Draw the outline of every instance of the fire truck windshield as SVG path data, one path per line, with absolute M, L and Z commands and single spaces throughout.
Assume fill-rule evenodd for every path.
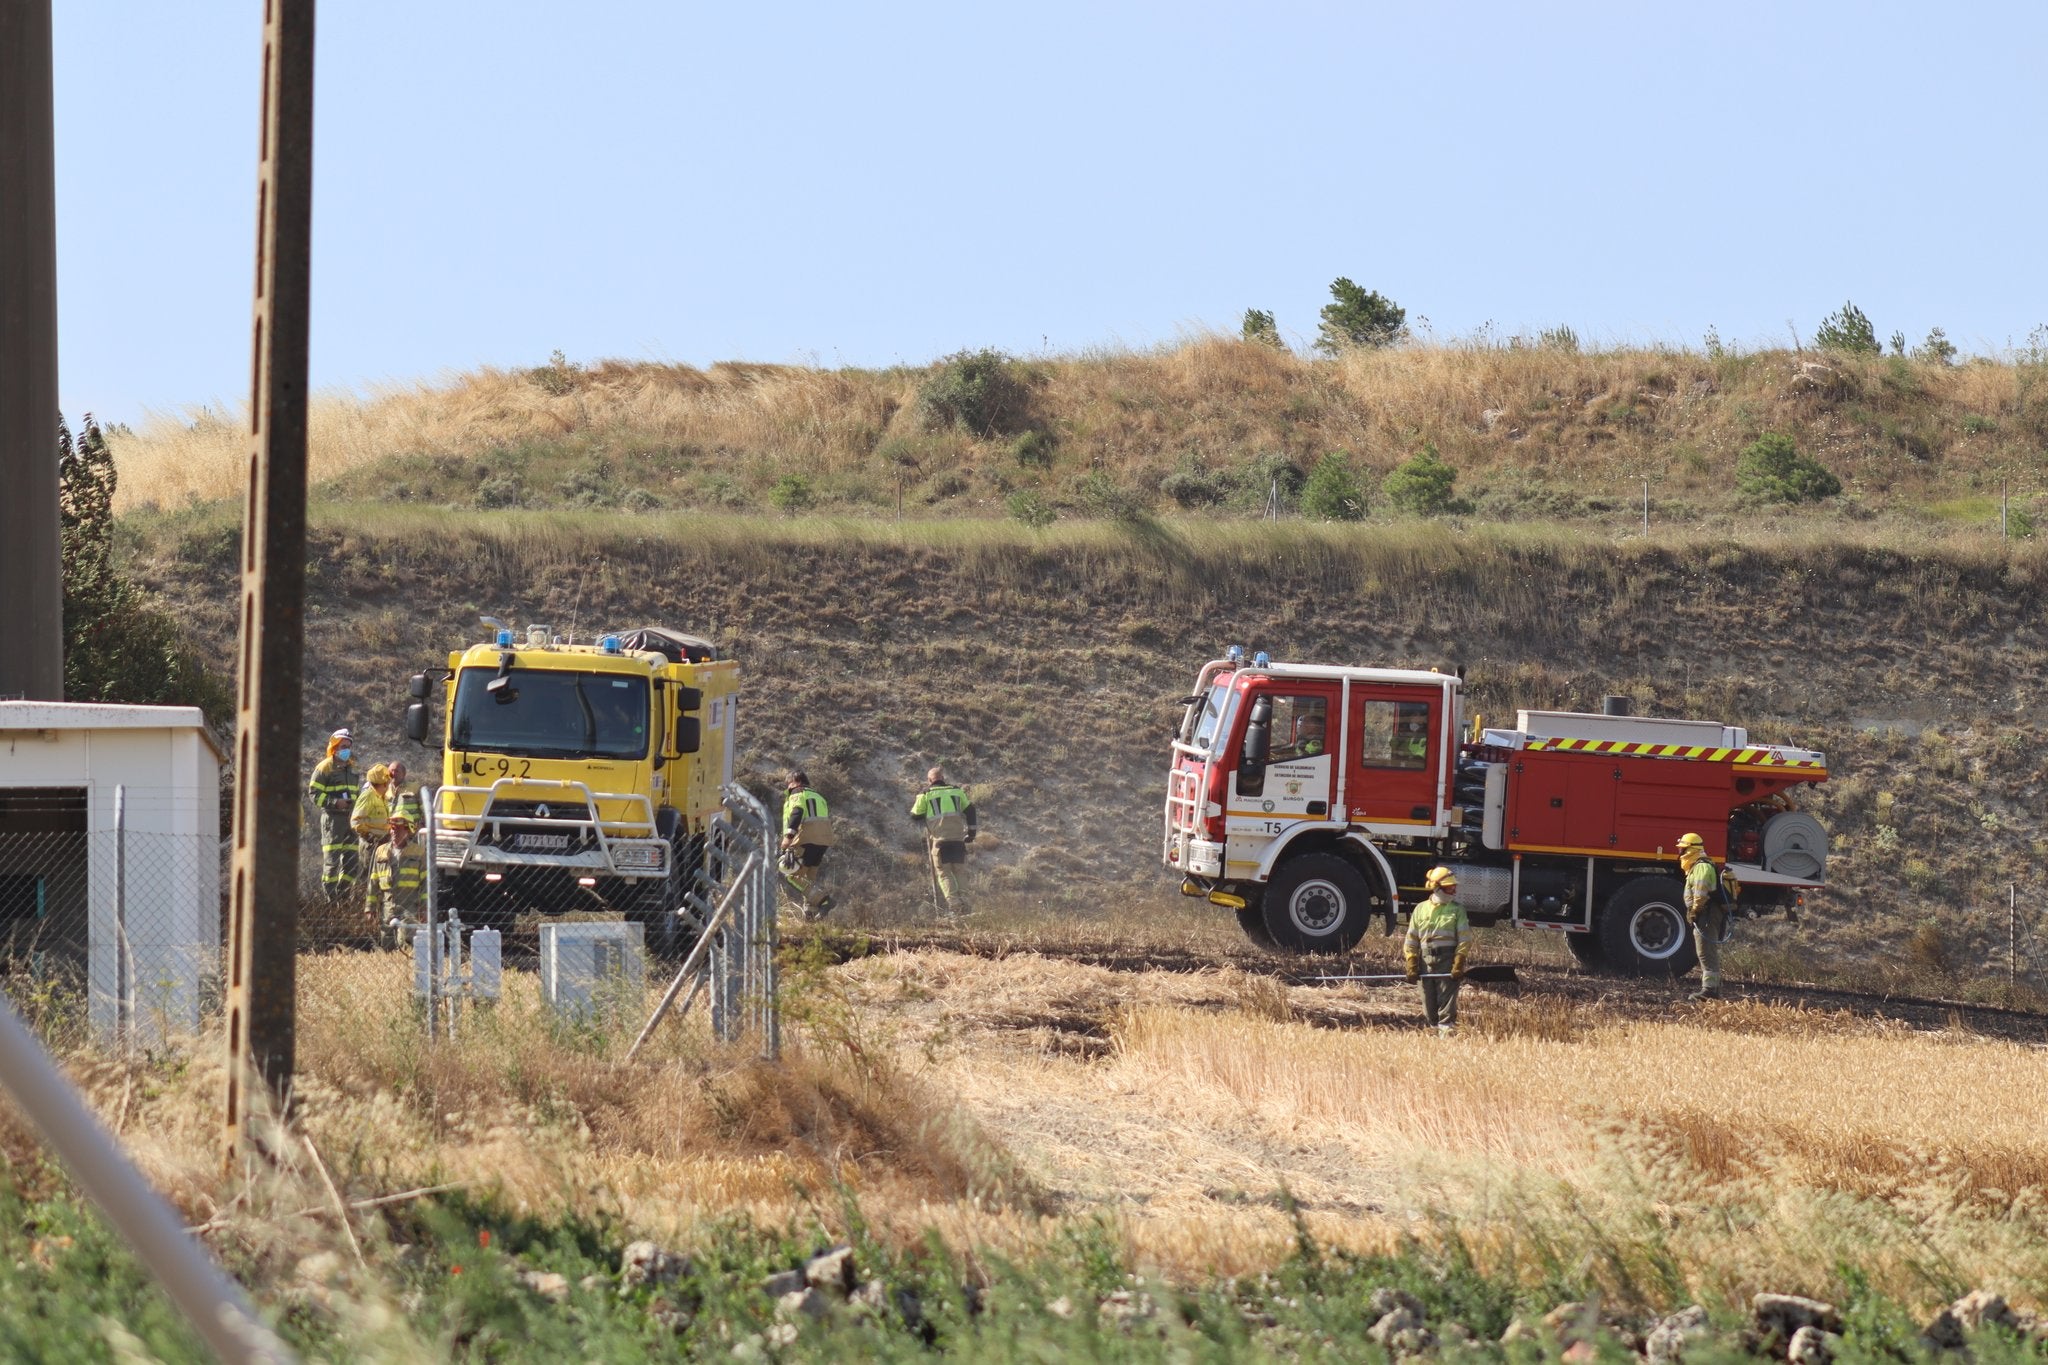
M 1196 749 L 1208 751 L 1228 709 L 1233 692 L 1229 682 L 1219 682 L 1213 685 L 1197 722 L 1191 742 Z
M 493 669 L 463 669 L 458 681 L 451 734 L 455 749 L 515 754 L 540 758 L 590 758 L 639 759 L 647 755 L 648 685 L 646 679 L 560 671 L 511 669 L 502 687 L 492 690 L 489 685 L 498 675 Z

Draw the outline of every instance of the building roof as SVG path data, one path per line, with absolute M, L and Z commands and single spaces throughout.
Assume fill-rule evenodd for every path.
M 103 703 L 82 703 L 0 699 L 0 732 L 15 730 L 53 731 L 107 729 L 192 729 L 198 731 L 220 762 L 226 761 L 199 708 L 187 706 L 161 706 Z

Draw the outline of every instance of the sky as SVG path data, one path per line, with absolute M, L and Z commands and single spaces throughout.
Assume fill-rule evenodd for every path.
M 756 3 L 325 0 L 317 37 L 311 382 L 361 392 L 471 368 L 619 357 L 705 365 L 724 359 L 843 366 L 919 365 L 966 347 L 1036 355 L 1157 346 L 1270 309 L 1287 339 L 1306 346 L 1339 275 L 1390 296 L 1439 339 L 1572 326 L 1584 341 L 1699 345 L 1709 325 L 1733 344 L 1786 346 L 1848 300 L 1915 344 L 1937 325 L 1969 353 L 1997 352 L 2047 321 L 2048 6 L 2022 3 L 1287 3 Z M 61 399 L 66 412 L 122 422 L 245 399 L 250 339 L 261 4 L 56 0 L 55 33 Z

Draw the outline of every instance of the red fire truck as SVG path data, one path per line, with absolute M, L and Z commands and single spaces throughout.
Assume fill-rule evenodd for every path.
M 1424 873 L 1439 862 L 1453 867 L 1471 920 L 1564 932 L 1576 958 L 1630 972 L 1683 973 L 1696 961 L 1683 912 L 1676 840 L 1692 830 L 1740 885 L 1734 920 L 1792 906 L 1824 883 L 1828 836 L 1816 819 L 1793 804 L 1797 789 L 1828 778 L 1823 753 L 1751 742 L 1745 729 L 1716 722 L 1629 716 L 1624 698 L 1609 698 L 1607 714 L 1520 711 L 1514 729 L 1469 729 L 1459 676 L 1433 671 L 1278 663 L 1234 649 L 1202 667 L 1175 740 L 1164 815 L 1164 860 L 1189 893 L 1235 911 L 1248 937 L 1267 947 L 1303 953 L 1344 952 L 1378 919 L 1388 933 L 1423 895 Z

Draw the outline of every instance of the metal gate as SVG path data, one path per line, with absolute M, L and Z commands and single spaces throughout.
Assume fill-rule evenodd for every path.
M 760 1056 L 771 1060 L 779 1056 L 779 1016 L 776 956 L 778 941 L 774 824 L 765 805 L 737 783 L 724 787 L 724 809 L 708 830 L 701 869 L 687 899 L 689 913 L 701 928 L 695 944 L 646 1023 L 627 1057 L 633 1059 L 680 997 L 682 1015 L 708 988 L 713 1032 L 722 1042 L 734 1043 L 750 1032 L 757 1035 Z

